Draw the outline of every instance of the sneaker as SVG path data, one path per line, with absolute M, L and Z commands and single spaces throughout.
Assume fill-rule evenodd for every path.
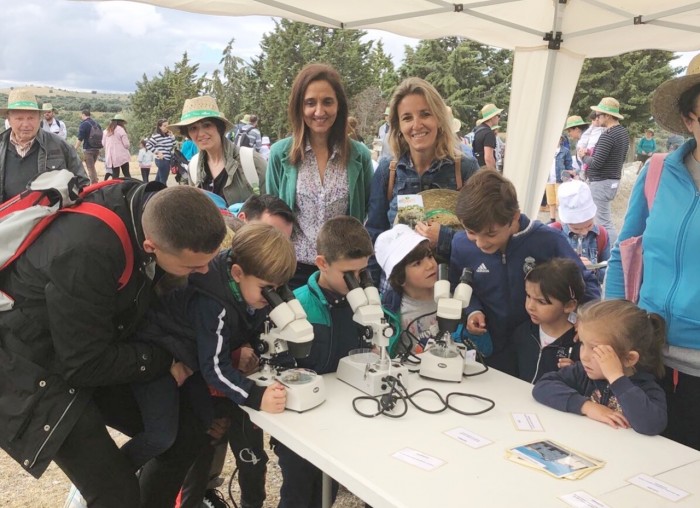
M 71 488 L 64 504 L 64 508 L 87 508 L 87 503 L 78 490 L 75 485 L 71 484 Z
M 209 489 L 205 491 L 204 498 L 202 502 L 202 506 L 208 508 L 230 508 L 230 506 L 226 500 L 221 492 L 215 489 Z

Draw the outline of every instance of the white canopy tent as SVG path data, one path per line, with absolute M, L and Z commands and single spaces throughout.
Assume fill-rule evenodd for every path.
M 504 172 L 515 184 L 523 211 L 532 217 L 536 213 L 551 164 L 555 147 L 569 109 L 584 58 L 610 56 L 638 49 L 661 49 L 673 51 L 700 50 L 700 2 L 687 0 L 475 0 L 460 3 L 432 0 L 136 0 L 143 3 L 204 14 L 237 16 L 254 15 L 276 16 L 329 27 L 352 29 L 376 29 L 419 39 L 459 36 L 497 47 L 514 50 L 515 55 L 508 124 L 508 138 Z

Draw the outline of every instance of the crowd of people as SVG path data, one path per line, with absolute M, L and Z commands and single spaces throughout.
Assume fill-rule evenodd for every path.
M 50 104 L 39 105 L 27 90 L 13 90 L 0 114 L 8 119 L 10 128 L 0 135 L 0 195 L 4 204 L 19 195 L 38 174 L 67 168 L 81 187 L 97 182 L 95 162 L 102 148 L 112 181 L 95 186 L 84 201 L 112 210 L 127 232 L 129 252 L 110 226 L 88 215 L 63 213 L 8 266 L 0 270 L 0 291 L 14 301 L 0 310 L 0 447 L 37 479 L 53 460 L 76 486 L 71 496 L 89 506 L 197 507 L 210 496 L 228 447 L 235 453 L 243 507 L 263 507 L 267 458 L 262 433 L 239 406 L 275 413 L 284 411 L 287 392 L 279 382 L 263 388 L 247 377 L 259 367 L 259 336 L 269 318 L 271 295 L 287 299 L 290 286 L 315 331 L 310 353 L 297 364 L 321 374 L 335 372 L 342 357 L 366 343 L 346 298 L 353 280 L 370 273 L 396 331 L 389 348 L 392 355 L 420 353 L 428 347 L 438 328 L 434 290 L 439 264 L 447 264 L 452 285 L 468 272 L 473 292 L 458 339 L 480 351 L 487 365 L 533 384 L 533 397 L 545 405 L 644 434 L 660 434 L 700 450 L 700 368 L 698 264 L 692 260 L 700 229 L 697 201 L 700 178 L 700 57 L 694 58 L 685 77 L 671 79 L 658 88 L 652 100 L 653 119 L 666 130 L 690 138 L 664 159 L 658 153 L 651 128 L 636 148 L 642 167 L 619 235 L 612 223 L 610 206 L 617 193 L 630 139 L 618 101 L 607 96 L 591 107 L 590 117 L 569 116 L 555 148 L 546 194 L 552 221 L 548 224 L 522 214 L 514 185 L 502 174 L 503 155 L 497 132 L 503 109 L 486 103 L 472 134 L 460 138 L 461 125 L 432 84 L 411 76 L 396 86 L 378 133 L 376 170 L 371 150 L 357 138 L 340 74 L 327 64 L 308 64 L 295 77 L 288 105 L 290 136 L 273 143 L 259 131 L 257 115 L 247 114 L 234 126 L 210 96 L 187 98 L 178 121 L 159 120 L 152 135 L 141 141 L 137 160 L 143 181 L 129 177 L 130 148 L 126 120 L 117 113 L 104 130 L 83 110 L 77 144 L 82 143 L 85 167 L 65 138 L 65 128 Z M 271 442 L 282 472 L 280 508 L 320 507 L 321 471 L 280 441 Z M 635 237 L 644 241 L 638 301 L 630 301 L 631 269 L 623 253 Z M 180 157 L 189 162 L 187 185 L 166 186 L 173 161 Z M 423 214 L 407 222 L 400 203 L 419 197 Z M 108 425 L 132 438 L 119 449 L 106 429 Z M 153 161 L 157 169 L 155 182 L 148 182 Z

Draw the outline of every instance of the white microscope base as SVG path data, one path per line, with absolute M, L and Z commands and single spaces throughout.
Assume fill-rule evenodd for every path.
M 287 390 L 287 398 L 285 408 L 291 410 L 302 413 L 316 407 L 325 401 L 325 386 L 323 378 L 317 375 L 313 380 L 302 384 L 291 384 L 286 382 L 276 375 L 271 375 L 268 373 L 258 372 L 248 376 L 259 386 L 269 386 L 276 380 L 285 386 Z
M 405 387 L 407 382 L 408 372 L 408 367 L 392 361 L 389 371 L 382 371 L 378 370 L 376 365 L 371 363 L 363 363 L 353 360 L 349 356 L 342 358 L 339 362 L 337 372 L 337 378 L 342 381 L 371 396 L 381 395 L 390 391 L 390 386 L 382 379 L 389 375 L 396 377 L 401 380 Z
M 421 360 L 419 375 L 423 377 L 442 381 L 457 382 L 461 382 L 463 376 L 464 366 L 464 359 L 458 354 L 453 357 L 446 357 L 434 355 L 429 350 L 424 353 L 418 355 Z

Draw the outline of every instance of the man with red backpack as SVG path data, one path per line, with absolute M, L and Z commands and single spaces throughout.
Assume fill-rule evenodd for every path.
M 131 338 L 155 297 L 154 288 L 165 275 L 184 276 L 194 272 L 206 272 L 226 233 L 222 216 L 211 200 L 198 189 L 184 186 L 165 188 L 162 184 L 109 180 L 84 196 L 81 202 L 112 211 L 112 225 L 104 220 L 104 213 L 60 213 L 17 259 L 0 272 L 0 291 L 15 300 L 9 310 L 0 311 L 0 446 L 32 475 L 39 478 L 53 460 L 81 492 L 89 506 L 114 507 L 171 507 L 189 466 L 209 436 L 183 397 L 177 436 L 171 449 L 143 466 L 139 479 L 106 430 L 106 424 L 131 436 L 141 430 L 143 423 L 129 383 L 148 381 L 164 375 L 175 375 L 172 355 L 160 347 Z M 126 233 L 126 238 L 115 233 L 115 223 Z M 7 245 L 10 239 L 0 237 L 0 245 Z

